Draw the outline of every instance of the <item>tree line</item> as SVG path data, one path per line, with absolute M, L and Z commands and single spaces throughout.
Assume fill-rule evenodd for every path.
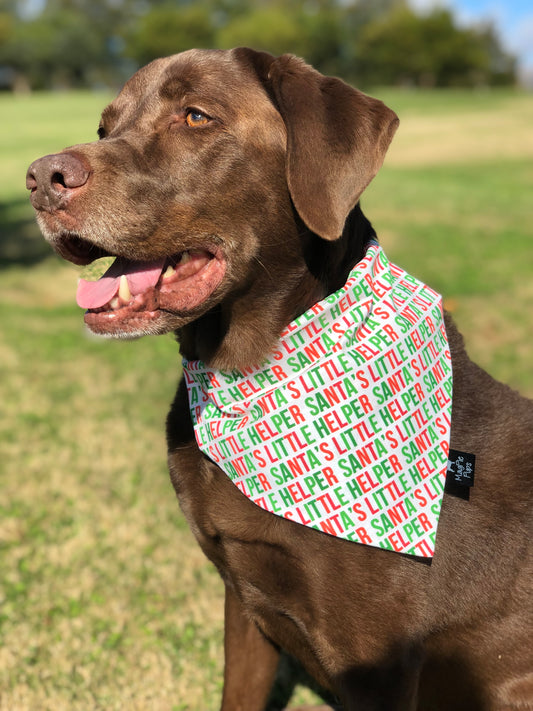
M 508 85 L 516 82 L 516 59 L 505 51 L 493 24 L 461 26 L 450 9 L 436 6 L 425 12 L 417 11 L 405 0 L 181 0 L 60 0 L 44 0 L 36 13 L 34 3 L 23 0 L 0 0 L 0 83 L 5 88 L 46 89 L 62 87 L 117 86 L 137 68 L 155 58 L 192 48 L 248 46 L 278 54 L 289 52 L 302 56 L 323 73 L 340 76 L 360 86 L 395 85 L 438 87 Z

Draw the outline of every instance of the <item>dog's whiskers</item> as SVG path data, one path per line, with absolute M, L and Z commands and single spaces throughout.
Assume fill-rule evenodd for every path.
M 258 257 L 254 257 L 255 261 L 262 267 L 268 276 L 269 278 L 273 280 L 273 277 L 271 273 L 265 265 Z

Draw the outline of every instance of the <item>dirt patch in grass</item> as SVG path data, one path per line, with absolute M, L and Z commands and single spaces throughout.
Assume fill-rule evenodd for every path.
M 5 269 L 1 271 L 2 285 L 2 303 L 28 307 L 33 309 L 37 306 L 47 308 L 71 305 L 75 303 L 75 295 L 80 269 L 73 265 L 66 262 L 58 257 L 53 256 L 50 249 L 50 257 L 37 265 L 23 269 L 17 266 Z M 84 313 L 80 309 L 80 314 Z
M 507 103 L 488 112 L 485 108 L 476 111 L 474 98 L 471 110 L 455 114 L 446 114 L 441 116 L 408 114 L 401 120 L 400 127 L 393 141 L 386 159 L 387 164 L 393 166 L 415 166 L 445 164 L 453 164 L 533 157 L 533 97 L 525 96 L 514 100 L 511 112 Z

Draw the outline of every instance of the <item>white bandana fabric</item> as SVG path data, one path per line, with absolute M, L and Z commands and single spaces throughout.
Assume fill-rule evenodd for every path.
M 249 499 L 267 511 L 334 536 L 396 552 L 432 558 L 447 469 L 452 403 L 452 368 L 442 310 L 441 296 L 389 261 L 378 243 L 372 243 L 341 289 L 322 300 L 286 327 L 274 352 L 259 366 L 240 371 L 224 372 L 208 368 L 200 361 L 183 361 L 192 419 L 198 446 Z

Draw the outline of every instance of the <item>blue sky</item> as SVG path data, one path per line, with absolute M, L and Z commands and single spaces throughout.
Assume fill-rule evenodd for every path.
M 505 47 L 519 58 L 519 62 L 522 70 L 533 71 L 533 0 L 410 0 L 413 6 L 423 8 L 439 5 L 452 8 L 456 17 L 462 22 L 469 24 L 489 19 L 493 20 Z

